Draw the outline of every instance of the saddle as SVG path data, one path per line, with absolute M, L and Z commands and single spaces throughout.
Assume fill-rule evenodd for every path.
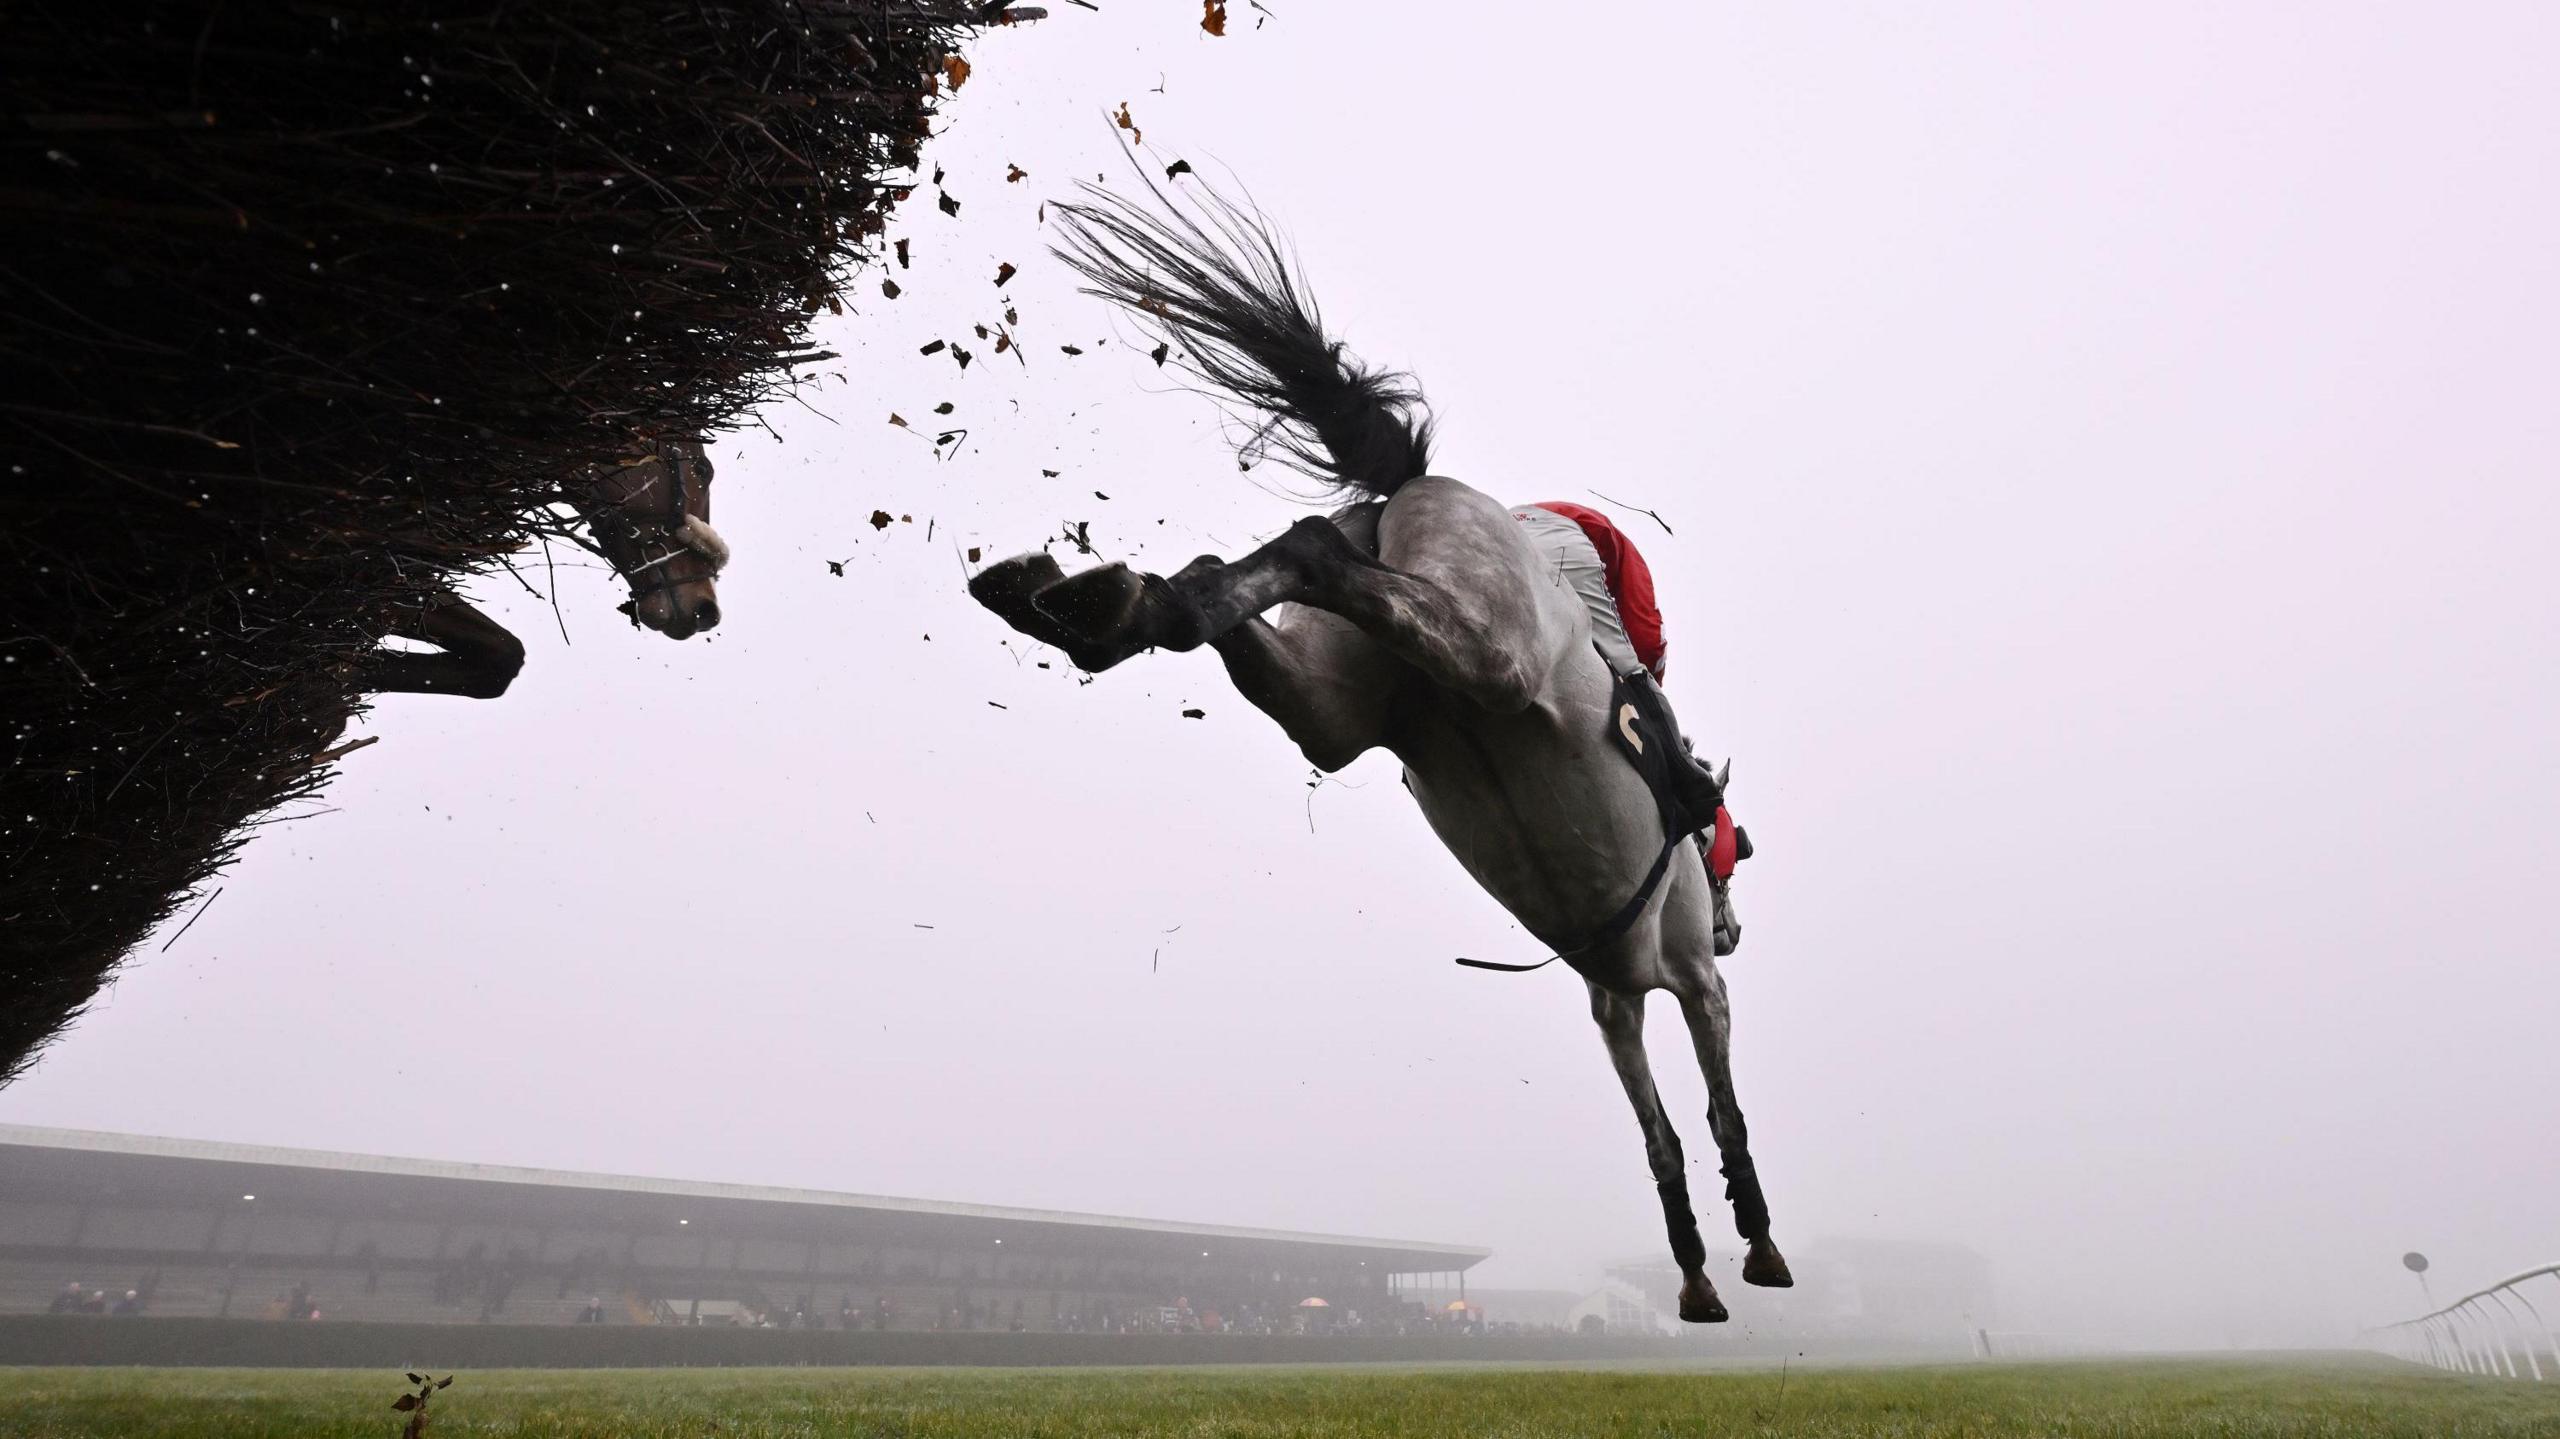
M 1667 697 L 1649 672 L 1639 669 L 1614 675 L 1608 724 L 1615 746 L 1643 780 L 1654 797 L 1665 836 L 1663 845 L 1634 894 L 1583 943 L 1532 964 L 1513 964 L 1458 958 L 1461 966 L 1504 972 L 1528 972 L 1607 944 L 1627 932 L 1647 908 L 1680 845 L 1694 835 L 1707 835 L 1701 844 L 1710 874 L 1718 880 L 1728 879 L 1739 861 L 1751 855 L 1748 836 L 1732 821 L 1724 803 L 1723 781 L 1693 754 L 1673 716 Z

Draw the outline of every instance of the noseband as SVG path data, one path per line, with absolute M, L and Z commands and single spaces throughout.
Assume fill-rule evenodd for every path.
M 634 601 L 696 581 L 671 579 L 661 574 L 652 583 L 642 584 L 642 577 L 689 552 L 699 554 L 712 561 L 715 576 L 725 553 L 716 553 L 692 533 L 696 529 L 708 531 L 708 526 L 692 519 L 688 513 L 690 497 L 697 484 L 694 467 L 699 462 L 692 447 L 657 441 L 654 456 L 667 481 L 668 506 L 660 525 L 675 546 L 658 555 L 623 572 Z M 617 506 L 615 517 L 630 528 L 635 543 L 646 538 L 640 523 L 626 516 Z

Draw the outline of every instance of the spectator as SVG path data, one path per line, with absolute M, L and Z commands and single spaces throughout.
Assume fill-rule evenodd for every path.
M 140 1314 L 142 1308 L 139 1290 L 129 1289 L 112 1306 L 110 1313 L 116 1316 L 131 1316 Z
M 67 1282 L 50 1303 L 48 1313 L 56 1314 L 77 1312 L 81 1305 L 85 1294 L 84 1286 L 77 1280 Z

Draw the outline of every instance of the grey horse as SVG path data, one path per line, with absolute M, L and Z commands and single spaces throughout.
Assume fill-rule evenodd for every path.
M 1678 1001 L 1708 1086 L 1710 1127 L 1753 1285 L 1790 1286 L 1750 1153 L 1730 1067 L 1730 1005 L 1714 959 L 1738 942 L 1727 881 L 1712 878 L 1694 846 L 1679 844 L 1658 888 L 1622 932 L 1606 933 L 1666 844 L 1656 798 L 1610 739 L 1613 683 L 1584 604 L 1539 556 L 1506 507 L 1462 482 L 1428 473 L 1429 426 L 1409 378 L 1362 368 L 1329 338 L 1293 264 L 1258 213 L 1205 189 L 1179 204 L 1150 182 L 1151 204 L 1086 186 L 1086 202 L 1063 207 L 1064 258 L 1096 293 L 1169 330 L 1204 386 L 1258 415 L 1247 455 L 1275 456 L 1362 500 L 1329 517 L 1308 517 L 1238 561 L 1203 556 L 1169 578 L 1110 563 L 1068 577 L 1045 552 L 993 564 L 971 579 L 972 596 L 1019 631 L 1062 649 L 1081 667 L 1098 672 L 1148 649 L 1215 648 L 1240 694 L 1275 720 L 1319 770 L 1334 771 L 1375 747 L 1392 752 L 1432 828 L 1481 887 L 1582 976 L 1611 1061 L 1636 1112 L 1682 1282 L 1680 1318 L 1715 1323 L 1728 1315 L 1708 1278 L 1681 1145 L 1657 1092 L 1641 1037 L 1647 995 L 1666 990 Z

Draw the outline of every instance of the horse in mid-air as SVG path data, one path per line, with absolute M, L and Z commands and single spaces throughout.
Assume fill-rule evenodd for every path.
M 1154 205 L 1085 185 L 1086 202 L 1064 206 L 1062 258 L 1101 296 L 1170 331 L 1199 381 L 1256 415 L 1247 453 L 1275 456 L 1361 500 L 1329 517 L 1307 517 L 1237 561 L 1204 556 L 1168 578 L 1109 563 L 1068 577 L 1045 551 L 1003 560 L 972 577 L 971 594 L 1010 625 L 1096 672 L 1150 649 L 1215 648 L 1240 694 L 1279 723 L 1312 765 L 1330 773 L 1375 747 L 1394 753 L 1427 820 L 1464 868 L 1538 940 L 1581 975 L 1608 1053 L 1637 1116 L 1682 1282 L 1680 1318 L 1715 1323 L 1728 1316 L 1707 1275 L 1680 1142 L 1659 1098 L 1641 1038 L 1646 996 L 1668 990 L 1682 1009 L 1709 1092 L 1708 1120 L 1752 1285 L 1791 1286 L 1752 1159 L 1730 1068 L 1730 1005 L 1715 960 L 1738 944 L 1729 877 L 1749 848 L 1722 808 L 1723 780 L 1691 759 L 1654 681 L 1661 654 L 1638 655 L 1614 580 L 1633 547 L 1564 506 L 1511 508 L 1429 468 L 1430 427 L 1410 377 L 1363 368 L 1327 335 L 1296 266 L 1259 214 L 1206 188 L 1182 205 L 1149 180 Z
M 627 583 L 631 597 L 621 607 L 634 623 L 680 640 L 720 623 L 715 580 L 730 556 L 727 545 L 709 524 L 709 489 L 714 469 L 699 439 L 645 444 L 612 464 L 585 470 L 563 495 L 586 525 L 583 543 L 599 554 Z M 367 692 L 428 693 L 487 699 L 503 695 L 521 669 L 526 654 L 520 639 L 447 588 L 390 615 L 386 633 L 438 646 L 435 653 L 380 650 L 365 656 L 359 680 Z

